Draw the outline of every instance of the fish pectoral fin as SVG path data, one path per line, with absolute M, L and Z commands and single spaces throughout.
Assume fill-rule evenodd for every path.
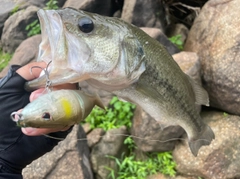
M 206 127 L 204 129 L 198 137 L 199 138 L 191 139 L 189 141 L 189 146 L 192 153 L 195 157 L 196 157 L 200 148 L 205 145 L 210 145 L 211 141 L 216 138 L 215 137 L 215 136 L 212 130 L 209 126 L 206 125 Z
M 196 104 L 201 105 L 209 106 L 209 97 L 207 91 L 193 80 L 192 78 L 187 75 L 187 77 L 192 86 L 195 96 L 195 98 Z

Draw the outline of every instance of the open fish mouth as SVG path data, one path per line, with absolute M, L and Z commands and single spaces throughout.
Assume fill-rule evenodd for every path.
M 50 10 L 46 11 L 41 9 L 37 13 L 40 20 L 41 29 L 42 37 L 42 41 L 39 47 L 38 61 L 44 61 L 47 63 L 51 62 L 49 61 L 54 61 L 54 59 L 58 59 L 59 61 L 59 58 L 66 59 L 67 54 L 66 49 L 67 51 L 66 45 L 64 31 L 63 24 L 60 15 L 54 10 Z

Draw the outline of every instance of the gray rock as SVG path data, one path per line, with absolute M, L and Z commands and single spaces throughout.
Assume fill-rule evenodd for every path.
M 202 117 L 205 123 L 207 123 L 212 129 L 215 134 L 216 138 L 209 146 L 204 146 L 200 148 L 198 156 L 194 157 L 191 153 L 188 146 L 187 142 L 185 141 L 176 146 L 175 150 L 173 152 L 174 159 L 177 164 L 177 170 L 179 173 L 202 177 L 205 179 L 213 179 L 240 178 L 240 132 L 239 128 L 240 124 L 240 116 L 229 115 L 225 113 L 221 112 L 211 111 L 207 111 L 202 113 Z
M 179 138 L 183 135 L 184 131 L 181 127 L 177 126 L 170 126 L 163 129 L 162 128 L 161 124 L 158 122 L 145 112 L 140 109 L 140 107 L 137 107 L 133 120 L 132 128 L 131 129 L 131 133 L 134 137 L 133 138 L 139 150 L 141 150 L 145 152 L 154 152 L 158 151 L 160 152 L 165 151 L 169 151 L 173 150 Z
M 4 23 L 10 15 L 12 10 L 15 6 L 15 4 L 14 0 L 3 0 L 1 1 L 0 12 L 0 36 L 1 36 L 4 25 Z
M 81 1 L 77 0 L 67 0 L 63 7 L 72 7 L 76 9 L 83 10 L 90 12 L 97 13 L 103 15 L 109 16 L 113 15 L 112 8 L 113 7 L 112 0 L 104 0 L 106 1 L 98 0 L 85 0 Z
M 72 132 L 67 136 L 65 140 L 61 141 L 52 151 L 46 154 L 38 159 L 34 161 L 23 170 L 23 177 L 27 179 L 40 179 L 44 178 L 55 179 L 69 179 L 67 178 L 76 179 L 83 179 L 87 178 L 91 179 L 92 177 L 91 169 L 89 170 L 90 166 L 89 157 L 89 149 L 86 140 L 78 140 L 86 137 L 85 133 L 81 127 L 82 126 L 75 126 Z
M 152 27 L 161 28 L 164 32 L 165 22 L 165 15 L 162 2 L 161 0 L 147 0 L 149 1 L 143 0 L 131 0 L 127 1 L 124 1 L 124 4 L 121 18 L 126 21 L 126 22 L 131 23 L 139 27 Z
M 196 19 L 189 33 L 185 46 L 185 51 L 192 51 L 198 54 L 201 61 L 202 69 L 203 84 L 210 96 L 210 105 L 228 112 L 240 115 L 240 75 L 239 71 L 240 61 L 240 50 L 239 52 L 240 45 L 240 30 L 239 28 L 240 20 L 239 16 L 240 14 L 238 1 L 220 0 L 210 0 L 205 5 Z
M 142 27 L 141 29 L 146 33 L 153 38 L 157 40 L 166 48 L 168 52 L 172 55 L 176 53 L 180 52 L 180 51 L 168 38 L 162 31 L 161 29 L 157 28 Z
M 101 141 L 96 144 L 92 149 L 91 156 L 91 160 L 94 173 L 95 171 L 96 177 L 98 179 L 105 179 L 109 176 L 110 171 L 106 169 L 106 167 L 111 168 L 115 171 L 117 170 L 117 165 L 114 159 L 109 158 L 108 156 L 112 156 L 115 157 L 120 158 L 122 154 L 127 152 L 127 148 L 123 143 L 125 139 L 128 134 L 127 130 L 125 126 L 123 126 L 117 129 L 114 129 L 107 131 L 105 135 L 102 137 Z
M 37 15 L 36 13 L 38 9 L 38 8 L 34 6 L 31 6 L 24 10 L 19 11 L 8 18 L 4 25 L 3 31 L 1 39 L 2 43 L 3 51 L 9 53 L 13 53 L 16 49 L 21 43 L 21 42 L 27 38 L 27 31 L 25 30 L 26 26 L 32 22 L 36 19 L 37 19 Z
M 41 35 L 37 35 L 30 37 L 23 41 L 16 50 L 14 54 L 7 67 L 6 66 L 0 74 L 0 78 L 1 78 L 6 75 L 8 70 L 10 66 L 14 64 L 21 65 L 23 66 L 24 65 L 34 60 L 36 60 L 38 53 L 38 48 L 41 41 Z
M 93 129 L 87 136 L 87 142 L 89 147 L 91 148 L 100 141 L 103 136 L 105 133 L 105 131 L 104 130 L 100 128 L 95 128 L 97 129 Z

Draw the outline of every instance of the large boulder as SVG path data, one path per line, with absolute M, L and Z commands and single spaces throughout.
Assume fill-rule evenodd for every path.
M 39 9 L 35 6 L 29 6 L 27 9 L 19 11 L 14 14 L 7 19 L 4 25 L 4 26 L 1 39 L 3 51 L 9 53 L 13 53 L 16 49 L 21 43 L 24 40 L 28 37 L 27 35 L 27 31 L 25 30 L 26 26 L 38 18 L 36 13 L 38 10 Z
M 74 179 L 93 179 L 93 175 L 91 169 L 89 155 L 89 149 L 87 145 L 87 140 L 77 140 L 80 139 L 86 139 L 86 135 L 81 126 L 76 125 L 73 129 L 71 133 L 67 136 L 65 140 L 61 141 L 51 152 L 45 154 L 45 155 L 34 161 L 23 170 L 23 177 L 27 179 L 36 179 L 49 178 L 56 179 L 60 178 L 65 179 L 69 178 Z M 55 139 L 58 140 L 63 140 L 61 139 Z
M 240 61 L 240 50 L 239 52 L 240 44 L 240 20 L 239 1 L 219 0 L 210 0 L 205 5 L 196 19 L 191 29 L 185 45 L 185 50 L 195 52 L 198 54 L 201 61 L 202 69 L 203 84 L 210 96 L 210 105 L 228 112 L 240 115 L 240 75 L 239 71 Z
M 223 112 L 211 111 L 206 111 L 202 113 L 202 117 L 205 123 L 207 123 L 212 129 L 216 137 L 209 146 L 204 146 L 200 148 L 199 152 L 197 157 L 193 156 L 189 149 L 188 145 L 186 141 L 178 144 L 173 152 L 174 159 L 177 164 L 176 168 L 179 173 L 202 177 L 205 179 L 213 179 L 240 178 L 240 127 L 240 117 L 238 116 L 230 115 Z

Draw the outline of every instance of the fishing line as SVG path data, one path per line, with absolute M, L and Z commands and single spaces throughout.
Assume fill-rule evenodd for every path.
M 165 140 L 149 139 L 144 138 L 128 134 L 122 134 L 118 133 L 120 134 L 111 134 L 114 136 L 122 136 L 129 137 L 137 139 L 144 141 L 148 141 L 155 142 L 164 143 L 178 140 L 187 141 L 188 141 L 188 139 L 180 138 L 174 138 Z M 50 138 L 63 141 L 66 138 L 59 138 L 51 136 L 47 134 L 42 134 L 45 136 L 49 138 Z M 83 138 L 81 139 L 75 139 L 78 141 L 88 140 L 87 138 Z M 106 135 L 99 135 L 100 138 L 102 138 Z M 199 140 L 203 140 L 208 141 L 205 139 L 197 139 Z

